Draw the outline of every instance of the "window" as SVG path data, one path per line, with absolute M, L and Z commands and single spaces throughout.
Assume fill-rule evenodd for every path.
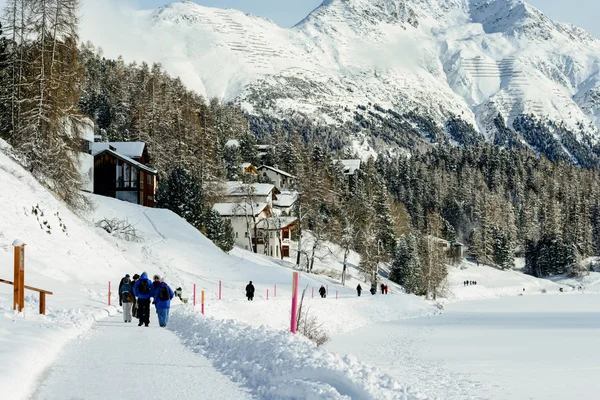
M 245 234 L 245 238 L 248 238 L 248 233 L 246 230 Z
M 116 171 L 116 189 L 138 188 L 138 176 L 139 172 L 137 168 L 131 165 L 120 160 L 117 160 Z
M 248 250 L 248 245 L 244 245 L 244 249 L 247 250 Z
M 235 238 L 238 238 L 239 237 L 238 232 L 235 232 Z
M 148 197 L 147 195 L 147 199 L 150 201 L 154 201 L 154 200 L 153 196 L 149 195 Z
M 140 189 L 144 189 L 145 176 L 144 172 L 140 171 L 140 181 L 139 179 L 140 185 Z
M 148 174 L 147 175 L 147 183 L 148 185 L 152 185 L 153 181 L 152 183 L 152 175 Z

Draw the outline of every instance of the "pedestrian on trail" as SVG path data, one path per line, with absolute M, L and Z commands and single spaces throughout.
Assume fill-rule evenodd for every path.
M 384 290 L 385 288 L 385 294 L 388 294 L 388 285 L 385 285 Z
M 381 284 L 380 285 L 381 294 L 384 294 L 385 292 L 385 286 L 383 283 Z
M 138 300 L 138 315 L 139 321 L 138 326 L 142 326 L 143 323 L 147 328 L 149 325 L 150 319 L 150 299 L 153 295 L 153 286 L 146 272 L 143 272 L 139 279 L 136 282 L 134 286 L 134 294 Z
M 326 296 L 326 289 L 322 284 L 319 290 L 319 294 L 321 295 L 321 298 L 325 298 Z
M 133 317 L 138 318 L 137 311 L 137 303 L 135 295 L 133 296 L 132 315 Z M 132 288 L 132 293 L 133 291 L 133 287 L 134 287 L 136 282 L 139 278 L 139 274 L 134 274 L 132 278 L 131 286 Z
M 153 296 L 157 311 L 159 324 L 160 327 L 166 327 L 168 322 L 169 317 L 170 303 L 174 296 L 174 292 L 173 291 L 164 280 L 164 278 L 159 278 L 159 284 Z
M 373 284 L 372 283 L 370 290 L 371 294 L 374 295 L 375 295 L 376 291 L 375 285 Z
M 119 290 L 119 295 L 120 303 L 123 308 L 123 316 L 124 322 L 132 322 L 132 311 L 133 303 L 135 298 L 133 294 L 133 287 L 130 278 L 127 274 L 123 281 L 122 279 Z
M 160 281 L 161 277 L 157 274 L 154 274 L 152 280 L 152 293 L 154 294 L 160 285 L 161 282 Z M 152 304 L 155 305 L 155 309 L 158 313 L 158 310 L 155 304 L 156 300 L 156 298 L 153 298 Z
M 362 288 L 360 284 L 358 284 L 357 288 L 356 288 L 358 296 L 359 297 L 361 296 Z
M 248 300 L 249 301 L 253 301 L 254 294 L 255 292 L 255 288 L 251 280 L 248 285 L 246 287 L 246 296 Z
M 121 298 L 122 288 L 123 285 L 127 280 L 130 284 L 130 275 L 128 274 L 126 274 L 120 281 L 118 289 L 119 296 L 119 305 L 122 306 L 122 302 Z

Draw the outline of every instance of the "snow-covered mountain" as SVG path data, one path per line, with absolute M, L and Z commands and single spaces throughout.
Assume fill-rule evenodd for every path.
M 578 27 L 552 21 L 538 10 L 520 0 L 327 0 L 293 28 L 284 29 L 269 20 L 238 11 L 203 7 L 189 1 L 180 2 L 136 14 L 147 25 L 146 40 L 169 72 L 179 75 L 189 85 L 205 95 L 237 101 L 252 114 L 281 118 L 304 116 L 320 123 L 340 125 L 361 123 L 363 128 L 392 122 L 433 138 L 429 131 L 451 132 L 446 122 L 454 116 L 471 125 L 488 140 L 505 143 L 498 133 L 498 114 L 510 129 L 518 116 L 529 115 L 571 158 L 573 144 L 562 137 L 565 128 L 571 137 L 591 148 L 600 139 L 600 42 Z M 536 147 L 536 141 L 517 135 L 517 141 Z

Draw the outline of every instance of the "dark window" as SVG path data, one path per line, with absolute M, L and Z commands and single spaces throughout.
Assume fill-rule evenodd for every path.
M 131 165 L 120 160 L 117 160 L 116 171 L 116 185 L 117 189 L 138 188 L 138 169 Z

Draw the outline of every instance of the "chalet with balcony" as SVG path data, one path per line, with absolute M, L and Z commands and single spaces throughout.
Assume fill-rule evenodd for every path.
M 263 176 L 268 178 L 279 190 L 288 190 L 294 187 L 297 181 L 297 177 L 287 172 L 271 166 L 263 165 L 258 168 L 259 173 Z
M 149 207 L 155 207 L 155 193 L 157 186 L 157 171 L 149 166 L 149 158 L 146 144 L 142 142 L 97 142 L 92 144 L 92 154 L 94 158 L 94 193 L 100 195 L 114 198 Z

